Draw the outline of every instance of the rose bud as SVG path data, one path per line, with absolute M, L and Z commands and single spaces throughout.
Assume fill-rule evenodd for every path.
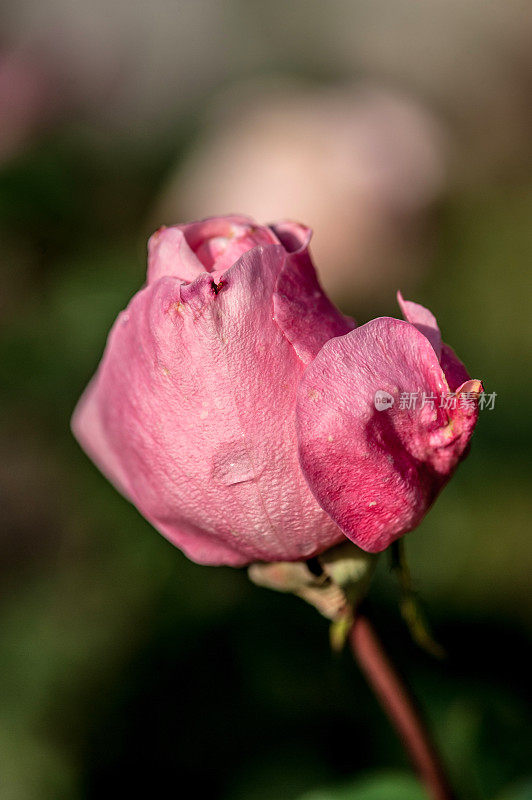
M 329 338 L 348 332 L 355 324 L 343 316 L 322 293 L 307 249 L 310 231 L 297 225 L 259 226 L 247 218 L 234 216 L 161 229 L 149 239 L 148 284 L 136 294 L 113 326 L 101 365 L 76 410 L 72 428 L 81 445 L 112 482 L 160 532 L 199 563 L 241 565 L 254 561 L 290 561 L 309 558 L 344 539 L 341 531 L 314 499 L 299 468 L 295 427 L 296 392 L 306 365 Z
M 161 229 L 149 241 L 147 285 L 137 293 L 113 326 L 100 367 L 75 411 L 72 428 L 81 445 L 111 481 L 161 533 L 198 563 L 240 565 L 258 561 L 304 561 L 349 538 L 367 552 L 378 552 L 418 523 L 466 451 L 477 417 L 478 381 L 472 381 L 450 348 L 442 344 L 435 318 L 423 307 L 399 299 L 407 322 L 383 317 L 360 327 L 337 310 L 321 290 L 308 250 L 310 230 L 292 222 L 260 227 L 247 217 L 231 216 Z M 433 404 L 403 404 L 405 395 L 434 398 Z M 383 411 L 376 408 L 376 392 L 391 396 Z

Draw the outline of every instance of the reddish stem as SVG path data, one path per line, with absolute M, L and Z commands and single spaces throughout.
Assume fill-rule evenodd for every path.
M 410 693 L 383 648 L 371 623 L 363 612 L 359 612 L 348 636 L 353 654 L 397 732 L 432 800 L 456 800 L 456 796 L 450 786 L 437 751 L 428 730 Z

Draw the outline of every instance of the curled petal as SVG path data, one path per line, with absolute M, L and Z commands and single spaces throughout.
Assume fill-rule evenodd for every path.
M 271 230 L 274 232 L 280 242 L 288 253 L 295 255 L 307 253 L 313 233 L 312 229 L 299 223 L 287 220 L 283 220 L 270 225 Z
M 287 252 L 286 260 L 277 282 L 273 301 L 275 319 L 303 362 L 308 363 L 316 356 L 323 344 L 331 338 L 345 334 L 354 328 L 356 324 L 354 320 L 345 316 L 333 305 L 320 286 L 308 249 L 312 231 L 308 228 L 293 222 L 283 222 L 270 226 Z
M 306 370 L 298 392 L 297 424 L 300 464 L 314 495 L 322 507 L 356 545 L 369 552 L 378 552 L 418 524 L 453 471 L 466 449 L 478 416 L 478 406 L 474 398 L 467 404 L 451 398 L 448 407 L 440 407 L 441 397 L 449 395 L 449 387 L 432 345 L 412 324 L 388 317 L 371 321 L 344 336 L 328 341 Z M 376 392 L 388 399 L 384 409 L 376 403 Z M 404 397 L 415 397 L 415 407 L 407 407 Z M 481 385 L 476 381 L 470 392 L 481 391 Z

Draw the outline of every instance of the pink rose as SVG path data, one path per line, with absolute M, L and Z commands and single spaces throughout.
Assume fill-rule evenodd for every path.
M 367 551 L 377 552 L 418 523 L 466 450 L 477 416 L 478 381 L 469 381 L 464 367 L 441 340 L 434 317 L 419 305 L 401 301 L 407 322 L 383 317 L 358 328 L 335 308 L 321 290 L 308 251 L 310 230 L 292 222 L 260 227 L 247 217 L 232 216 L 161 229 L 149 239 L 148 282 L 113 325 L 100 367 L 74 413 L 73 429 L 78 441 L 113 483 L 161 533 L 198 563 L 242 565 L 255 561 L 291 561 L 308 559 L 348 537 Z M 400 399 L 407 392 L 439 394 L 436 408 L 403 408 Z M 472 401 L 440 409 L 439 395 L 450 392 L 471 392 Z M 390 393 L 394 405 L 380 412 L 373 403 L 376 390 Z

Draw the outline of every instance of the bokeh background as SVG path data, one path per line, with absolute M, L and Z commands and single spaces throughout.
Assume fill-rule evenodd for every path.
M 323 282 L 342 308 L 362 322 L 376 315 L 396 315 L 395 289 L 433 308 L 447 340 L 496 398 L 495 410 L 482 412 L 470 456 L 407 546 L 412 570 L 437 636 L 450 655 L 440 663 L 413 646 L 397 610 L 397 590 L 384 558 L 370 594 L 380 631 L 421 699 L 463 799 L 523 800 L 532 797 L 530 676 L 532 537 L 531 532 L 532 354 L 532 7 L 523 0 L 304 0 L 257 2 L 242 0 L 3 0 L 0 16 L 0 253 L 1 399 L 0 797 L 4 800 L 37 800 L 197 796 L 225 800 L 415 800 L 422 797 L 398 741 L 348 654 L 331 657 L 325 621 L 300 601 L 251 586 L 244 571 L 196 566 L 160 537 L 90 464 L 68 432 L 72 408 L 98 363 L 111 322 L 144 280 L 146 238 L 157 226 L 223 212 L 249 212 L 264 221 L 289 215 L 315 228 L 314 250 Z

